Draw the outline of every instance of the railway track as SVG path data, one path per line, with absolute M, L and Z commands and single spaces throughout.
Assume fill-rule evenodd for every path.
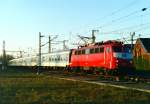
M 115 87 L 123 89 L 127 89 L 140 91 L 150 93 L 150 83 L 148 82 L 137 82 L 129 80 L 130 81 L 118 81 L 110 79 L 108 79 L 105 77 L 102 78 L 102 76 L 87 74 L 83 74 L 85 75 L 78 73 L 74 74 L 70 73 L 65 73 L 57 71 L 50 71 L 48 72 L 44 72 L 45 76 L 46 75 L 60 79 L 66 80 L 77 81 L 87 83 L 95 84 L 99 85 L 108 86 Z

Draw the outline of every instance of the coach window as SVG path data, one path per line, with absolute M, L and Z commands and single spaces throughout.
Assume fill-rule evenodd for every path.
M 55 58 L 58 60 L 56 61 L 59 61 L 59 57 Z
M 63 61 L 67 61 L 66 60 L 65 56 Z
M 103 53 L 104 51 L 104 47 L 101 47 L 100 49 L 100 53 Z
M 45 57 L 42 57 L 43 61 L 45 61 Z
M 67 61 L 67 58 L 65 56 L 65 61 Z
M 49 61 L 49 57 L 46 57 L 46 61 Z
M 100 48 L 95 48 L 95 53 L 99 53 L 100 52 Z
M 55 61 L 57 61 L 57 57 L 55 57 Z
M 92 48 L 91 50 L 90 48 L 90 53 L 94 53 L 94 48 Z
M 59 56 L 56 57 L 57 59 L 58 62 L 60 60 L 59 57 Z
M 35 58 L 32 58 L 32 62 L 35 62 L 36 61 Z

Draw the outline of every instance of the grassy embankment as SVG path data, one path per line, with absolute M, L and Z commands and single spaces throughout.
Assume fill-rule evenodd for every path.
M 28 71 L 20 70 L 22 71 L 9 69 L 10 70 L 0 71 L 0 104 L 52 104 L 61 103 L 68 104 L 66 103 L 77 104 L 127 104 L 149 104 L 150 102 L 150 94 L 147 93 L 130 90 L 126 90 L 114 88 L 107 87 L 96 85 L 84 83 L 68 81 L 57 79 L 50 76 L 42 75 L 37 75 Z

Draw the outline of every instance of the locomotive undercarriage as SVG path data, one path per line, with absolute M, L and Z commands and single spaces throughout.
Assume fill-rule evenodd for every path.
M 70 72 L 79 73 L 90 74 L 94 74 L 99 76 L 110 77 L 118 77 L 119 79 L 122 78 L 120 79 L 125 78 L 123 77 L 128 75 L 127 71 L 128 73 L 129 71 L 127 70 L 131 70 L 130 69 L 126 69 L 122 68 L 110 70 L 110 69 L 103 68 L 91 67 L 73 67 L 68 69 L 70 69 Z

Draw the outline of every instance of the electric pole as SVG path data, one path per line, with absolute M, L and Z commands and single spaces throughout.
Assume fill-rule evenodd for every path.
M 41 32 L 39 32 L 39 56 L 38 65 L 38 69 L 37 74 L 40 74 L 41 62 L 41 39 L 43 36 L 42 37 Z
M 49 48 L 48 52 L 51 53 L 51 37 L 49 35 Z
M 6 68 L 6 58 L 5 45 L 5 41 L 3 41 L 3 55 L 2 66 L 2 70 L 5 70 Z
M 58 37 L 56 36 L 51 39 L 50 35 L 49 37 L 49 41 L 44 44 L 41 44 L 41 38 L 46 36 L 42 35 L 41 36 L 41 32 L 39 32 L 39 52 L 38 63 L 38 67 L 37 74 L 40 74 L 41 64 L 41 48 L 47 44 L 49 43 L 49 51 L 48 51 L 50 54 L 51 50 L 51 41 L 52 41 Z
M 139 38 L 141 38 L 141 34 L 139 34 Z
M 96 38 L 95 33 L 100 31 L 98 30 L 92 30 L 92 43 L 95 43 Z
M 135 32 L 131 33 L 130 32 L 131 38 L 131 50 L 133 50 L 133 43 L 134 39 L 133 39 L 135 35 Z
M 49 42 L 48 40 L 49 46 L 48 53 L 51 53 L 51 44 L 54 44 L 51 42 L 59 36 L 57 35 L 54 37 L 52 39 L 50 35 L 49 38 Z M 47 43 L 46 42 L 46 44 L 47 44 Z M 44 45 L 45 45 L 45 44 L 44 43 Z
M 69 40 L 63 40 L 63 50 L 67 50 L 68 49 L 66 45 L 66 42 Z

